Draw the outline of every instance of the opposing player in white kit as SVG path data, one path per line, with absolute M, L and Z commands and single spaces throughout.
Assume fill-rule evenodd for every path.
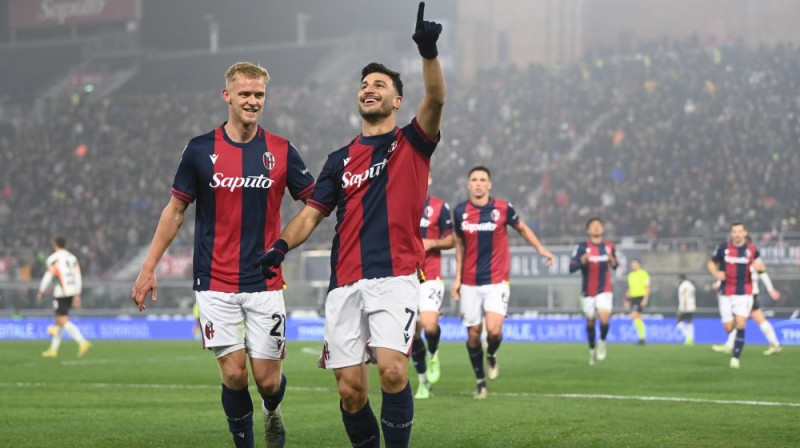
M 209 133 L 193 138 L 183 151 L 171 192 L 172 197 L 162 214 L 149 251 L 132 291 L 132 299 L 142 311 L 149 292 L 156 301 L 155 268 L 181 226 L 186 209 L 196 199 L 196 208 L 193 285 L 196 295 L 204 347 L 214 351 L 222 378 L 222 405 L 236 447 L 252 448 L 254 444 L 253 427 L 253 404 L 248 389 L 248 360 L 262 402 L 267 447 L 283 447 L 286 439 L 280 406 L 286 386 L 286 376 L 282 374 L 282 360 L 285 355 L 285 339 L 286 317 L 283 294 L 285 285 L 280 269 L 266 280 L 258 264 L 259 259 L 280 231 L 280 204 L 287 188 L 294 199 L 305 201 L 313 190 L 314 182 L 297 151 L 288 141 L 265 130 L 257 123 L 263 110 L 269 76 L 265 68 L 241 61 L 227 69 L 222 97 L 228 106 L 228 121 Z
M 696 288 L 692 282 L 688 280 L 686 274 L 679 274 L 678 300 L 677 317 L 678 322 L 677 325 L 685 337 L 685 345 L 693 345 L 694 341 L 694 327 L 692 321 L 694 313 L 696 310 Z
M 83 357 L 92 345 L 83 336 L 78 327 L 68 320 L 68 314 L 71 307 L 80 307 L 81 303 L 82 279 L 79 262 L 73 254 L 66 250 L 66 239 L 62 236 L 56 236 L 53 241 L 54 252 L 46 260 L 47 269 L 41 281 L 36 300 L 41 301 L 45 292 L 54 278 L 57 280 L 54 290 L 54 296 L 53 305 L 55 313 L 55 323 L 47 329 L 51 337 L 51 346 L 41 354 L 45 357 L 56 357 L 62 340 L 62 331 L 66 331 L 79 345 L 78 356 Z

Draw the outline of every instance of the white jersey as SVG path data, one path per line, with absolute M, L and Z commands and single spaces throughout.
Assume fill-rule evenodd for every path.
M 680 283 L 678 290 L 678 299 L 679 303 L 678 308 L 678 312 L 685 313 L 696 312 L 696 288 L 690 280 L 685 280 Z
M 54 290 L 54 297 L 58 298 L 75 296 L 81 294 L 82 286 L 82 280 L 79 263 L 76 257 L 71 253 L 64 249 L 59 249 L 49 256 L 46 262 L 47 269 L 40 283 L 39 291 L 43 292 L 47 289 L 54 278 L 57 280 Z

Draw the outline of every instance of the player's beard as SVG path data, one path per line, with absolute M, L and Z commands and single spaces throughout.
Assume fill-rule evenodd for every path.
M 390 103 L 382 102 L 380 108 L 374 109 L 368 111 L 364 110 L 361 104 L 359 104 L 359 113 L 364 120 L 370 123 L 376 123 L 381 121 L 387 118 L 392 115 L 393 109 Z

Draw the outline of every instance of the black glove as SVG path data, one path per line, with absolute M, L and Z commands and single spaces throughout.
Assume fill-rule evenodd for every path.
M 420 55 L 424 58 L 429 59 L 435 59 L 438 55 L 438 49 L 436 43 L 442 30 L 441 24 L 430 21 L 423 21 L 425 3 L 420 1 L 418 10 L 415 33 L 413 34 L 412 38 L 417 44 Z
M 267 279 L 271 279 L 277 275 L 277 272 L 273 270 L 281 265 L 285 258 L 285 256 L 289 249 L 288 244 L 284 239 L 278 239 L 268 251 L 259 258 L 256 264 L 260 269 L 261 274 Z

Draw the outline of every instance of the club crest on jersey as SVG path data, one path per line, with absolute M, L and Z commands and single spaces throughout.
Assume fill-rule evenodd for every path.
M 275 164 L 275 159 L 272 153 L 268 151 L 263 154 L 262 159 L 263 164 L 266 169 L 271 171 L 274 168 Z
M 392 153 L 396 148 L 398 144 L 399 143 L 395 140 L 391 145 L 388 151 L 388 153 Z
M 425 207 L 425 208 L 423 213 L 424 217 L 429 218 L 434 214 L 434 210 L 433 207 L 429 206 Z
M 499 210 L 495 209 L 493 209 L 490 214 L 491 219 L 496 222 L 497 221 L 500 219 L 500 214 Z
M 205 336 L 207 340 L 209 340 L 213 339 L 215 332 L 213 324 L 211 321 L 208 321 L 205 326 L 204 331 Z

